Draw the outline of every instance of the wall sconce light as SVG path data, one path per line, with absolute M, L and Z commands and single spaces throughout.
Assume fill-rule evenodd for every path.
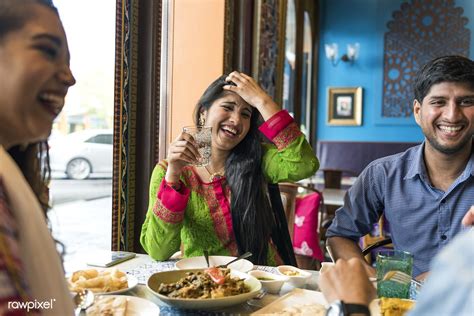
M 325 49 L 326 57 L 332 62 L 333 66 L 336 66 L 339 62 L 341 60 L 344 62 L 350 62 L 352 65 L 356 59 L 357 59 L 359 54 L 360 45 L 359 43 L 349 44 L 347 46 L 347 50 L 346 54 L 342 55 L 340 59 L 338 59 L 338 46 L 335 42 L 330 44 L 325 44 Z

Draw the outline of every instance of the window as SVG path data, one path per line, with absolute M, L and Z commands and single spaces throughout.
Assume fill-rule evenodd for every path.
M 113 138 L 112 134 L 100 134 L 98 135 L 93 137 L 87 140 L 86 142 L 92 143 L 103 144 L 107 144 L 112 145 L 113 143 Z
M 317 53 L 316 44 L 317 25 L 316 22 L 318 6 L 318 1 L 300 0 L 288 0 L 287 5 L 286 18 L 284 67 L 282 96 L 283 106 L 294 118 L 314 148 L 316 143 L 316 115 L 317 111 L 316 104 L 317 71 L 315 62 Z
M 54 123 L 50 142 L 50 162 L 52 170 L 52 177 L 50 185 L 50 194 L 52 207 L 48 215 L 52 228 L 53 236 L 65 245 L 65 266 L 66 272 L 73 270 L 72 264 L 75 255 L 97 249 L 111 249 L 112 211 L 112 132 L 105 133 L 100 129 L 113 130 L 114 94 L 115 28 L 115 0 L 85 0 L 79 1 L 55 0 L 68 40 L 71 59 L 71 69 L 77 81 L 76 86 L 70 87 L 63 110 Z
M 293 93 L 294 95 L 295 72 L 296 43 L 296 16 L 295 5 L 294 0 L 289 0 L 287 4 L 286 23 L 285 48 L 284 70 L 283 81 L 283 94 L 282 98 L 283 102 L 283 108 L 287 110 L 294 117 L 294 100 Z

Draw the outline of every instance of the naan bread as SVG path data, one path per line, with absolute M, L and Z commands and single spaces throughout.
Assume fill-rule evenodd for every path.
M 86 316 L 125 316 L 128 302 L 126 297 L 122 297 L 118 296 L 117 297 L 103 296 L 99 296 L 95 301 L 93 305 L 86 310 Z
M 289 307 L 284 308 L 281 312 L 278 312 L 270 314 L 271 315 L 298 316 L 325 316 L 326 314 L 326 309 L 323 305 L 319 304 L 306 304 L 302 305 L 296 305 Z
M 76 271 L 68 281 L 70 291 L 75 292 L 79 292 L 85 289 L 88 289 L 95 293 L 103 293 L 116 291 L 128 288 L 128 281 L 126 273 L 125 273 L 114 268 L 112 269 L 107 269 L 99 271 L 94 269 L 82 270 Z

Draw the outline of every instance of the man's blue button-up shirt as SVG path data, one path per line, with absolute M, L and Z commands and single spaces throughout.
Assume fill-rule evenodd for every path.
M 470 207 L 474 204 L 474 156 L 472 152 L 465 169 L 446 192 L 440 190 L 432 186 L 426 171 L 423 155 L 424 143 L 404 152 L 376 160 L 367 166 L 347 193 L 344 199 L 344 205 L 336 211 L 335 219 L 325 235 L 329 237 L 337 236 L 349 238 L 357 242 L 361 237 L 370 232 L 383 212 L 389 224 L 391 236 L 395 249 L 411 252 L 414 256 L 414 262 L 413 275 L 416 276 L 429 270 L 430 261 L 461 229 L 461 220 Z

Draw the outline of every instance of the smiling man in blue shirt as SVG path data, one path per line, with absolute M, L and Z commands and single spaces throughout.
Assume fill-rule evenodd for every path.
M 428 272 L 431 259 L 461 230 L 461 220 L 466 212 L 474 203 L 474 159 L 473 148 L 474 120 L 474 61 L 460 56 L 446 56 L 431 61 L 420 70 L 415 81 L 414 117 L 426 137 L 421 145 L 413 147 L 402 153 L 382 158 L 371 163 L 360 175 L 345 197 L 344 204 L 336 213 L 335 219 L 327 232 L 328 244 L 333 259 L 358 257 L 363 261 L 363 256 L 357 243 L 360 237 L 370 232 L 373 226 L 383 213 L 390 224 L 391 235 L 395 249 L 414 253 L 414 266 L 413 275 L 423 277 L 424 273 Z M 374 274 L 373 268 L 368 268 Z

